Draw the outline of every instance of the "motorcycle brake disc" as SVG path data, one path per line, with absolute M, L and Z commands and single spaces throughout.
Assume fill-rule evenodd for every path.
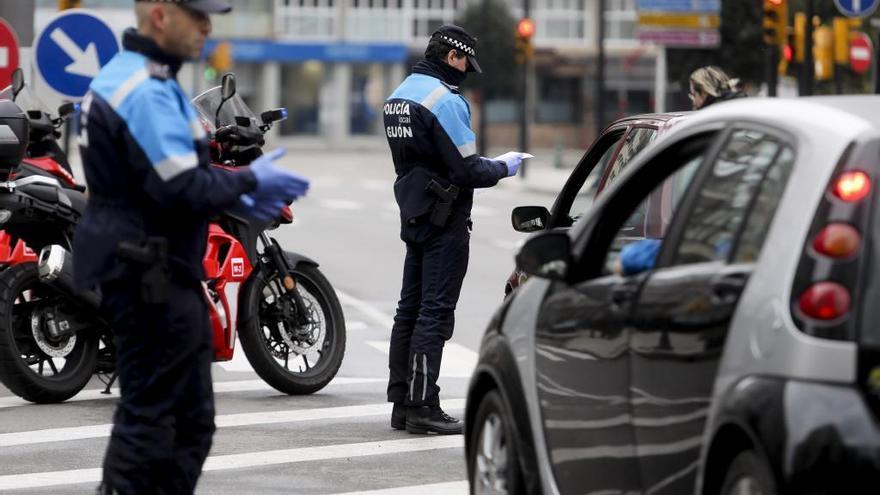
M 54 344 L 47 339 L 43 332 L 42 325 L 42 319 L 39 312 L 34 312 L 31 316 L 31 328 L 34 339 L 41 351 L 51 357 L 56 358 L 66 357 L 73 349 L 76 343 L 76 334 L 62 340 L 58 343 Z
M 323 342 L 326 330 L 318 301 L 313 296 L 307 292 L 300 292 L 309 314 L 308 324 L 304 326 L 295 327 L 293 338 L 291 338 L 291 332 L 287 330 L 288 326 L 280 325 L 279 332 L 289 349 L 299 355 L 305 354 L 318 347 L 319 344 Z M 288 325 L 293 326 L 289 322 Z

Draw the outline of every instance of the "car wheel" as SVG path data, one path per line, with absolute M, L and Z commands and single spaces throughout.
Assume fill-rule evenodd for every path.
M 776 495 L 776 491 L 772 473 L 765 463 L 752 451 L 744 451 L 735 457 L 731 463 L 722 486 L 721 495 Z
M 519 463 L 515 432 L 511 415 L 500 393 L 496 390 L 491 390 L 481 401 L 474 420 L 475 427 L 470 446 L 469 467 L 471 491 L 472 495 L 503 495 L 512 494 L 517 495 L 524 493 L 521 469 Z

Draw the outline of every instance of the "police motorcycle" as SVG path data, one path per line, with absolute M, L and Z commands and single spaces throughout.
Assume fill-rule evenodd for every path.
M 0 272 L 0 379 L 12 392 L 35 403 L 58 403 L 76 395 L 97 372 L 108 393 L 115 378 L 111 329 L 99 314 L 100 294 L 93 291 L 74 293 L 72 271 L 72 236 L 87 201 L 81 192 L 62 187 L 56 178 L 9 177 L 17 167 L 13 150 L 3 154 L 2 128 L 7 121 L 18 124 L 16 112 L 0 103 L 0 193 L 0 225 L 40 251 L 38 263 L 22 263 Z M 343 358 L 346 338 L 343 313 L 334 290 L 313 259 L 283 249 L 267 232 L 294 221 L 288 206 L 275 221 L 257 222 L 228 213 L 218 216 L 209 226 L 208 243 L 203 261 L 207 279 L 203 286 L 214 337 L 215 361 L 232 360 L 237 339 L 256 373 L 273 388 L 288 394 L 312 394 L 327 385 L 337 373 Z M 222 85 L 200 94 L 193 101 L 210 133 L 212 163 L 233 173 L 260 155 L 264 133 L 286 116 L 283 109 L 262 113 L 260 122 L 236 92 L 234 76 L 226 74 Z M 144 246 L 120 246 L 120 256 L 144 264 L 144 273 L 161 277 L 166 265 L 163 246 L 151 242 Z

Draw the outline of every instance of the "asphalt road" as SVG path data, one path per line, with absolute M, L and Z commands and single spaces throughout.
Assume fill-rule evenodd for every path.
M 291 397 L 277 393 L 259 380 L 240 352 L 232 362 L 214 365 L 218 432 L 197 492 L 209 494 L 274 493 L 328 494 L 377 493 L 464 494 L 467 488 L 461 436 L 418 436 L 389 429 L 390 405 L 385 402 L 387 371 L 387 345 L 400 285 L 404 247 L 398 236 L 398 215 L 392 192 L 393 170 L 387 153 L 381 148 L 369 152 L 290 151 L 283 164 L 311 178 L 313 185 L 308 197 L 294 204 L 295 222 L 272 233 L 285 248 L 315 258 L 337 291 L 343 305 L 348 329 L 347 355 L 337 378 L 325 389 L 311 396 Z M 12 493 L 91 493 L 99 478 L 116 396 L 99 394 L 100 383 L 95 381 L 67 404 L 31 406 L 0 387 L 0 491 Z M 484 327 L 502 298 L 504 282 L 512 270 L 515 247 L 525 236 L 510 229 L 510 210 L 515 205 L 535 204 L 549 206 L 553 196 L 528 190 L 516 179 L 507 179 L 502 185 L 477 195 L 473 215 L 475 227 L 471 240 L 470 266 L 458 309 L 455 335 L 446 349 L 440 383 L 443 406 L 454 415 L 462 412 L 468 379 L 476 359 L 476 352 Z

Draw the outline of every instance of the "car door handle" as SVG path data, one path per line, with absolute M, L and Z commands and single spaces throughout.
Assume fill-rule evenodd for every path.
M 713 293 L 720 298 L 729 298 L 739 296 L 742 292 L 747 282 L 748 278 L 747 274 L 732 274 L 722 276 L 715 280 L 712 286 Z
M 620 306 L 633 300 L 637 291 L 637 287 L 629 285 L 622 286 L 619 286 L 612 289 L 610 298 L 613 305 Z

